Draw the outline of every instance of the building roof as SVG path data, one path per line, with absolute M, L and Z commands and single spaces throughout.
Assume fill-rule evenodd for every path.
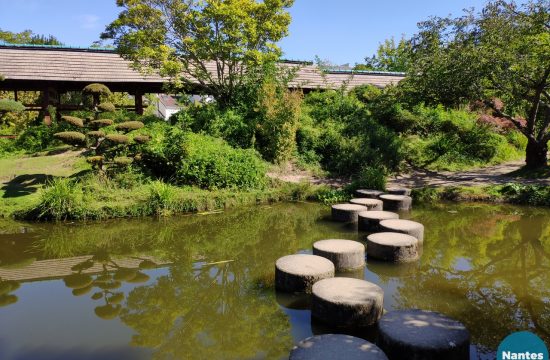
M 168 78 L 163 78 L 156 74 L 144 75 L 132 68 L 131 63 L 112 50 L 50 46 L 0 45 L 0 73 L 10 82 L 21 81 L 66 82 L 90 83 L 95 82 L 110 84 L 117 83 L 161 84 L 167 82 Z M 344 83 L 351 87 L 367 84 L 383 87 L 399 81 L 404 77 L 404 73 L 393 73 L 356 71 L 321 71 L 317 66 L 307 62 L 289 61 L 282 61 L 282 65 L 292 67 L 298 67 L 297 76 L 289 85 L 294 88 L 315 89 L 340 88 Z M 212 62 L 212 70 L 215 74 L 215 64 Z

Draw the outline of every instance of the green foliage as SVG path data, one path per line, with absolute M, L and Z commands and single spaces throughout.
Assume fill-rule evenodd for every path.
M 147 200 L 148 206 L 154 214 L 161 215 L 167 211 L 173 208 L 173 205 L 176 201 L 177 192 L 174 186 L 165 183 L 160 181 L 153 181 L 149 186 L 149 196 Z
M 411 42 L 402 37 L 396 45 L 394 37 L 387 39 L 383 43 L 379 44 L 376 55 L 373 55 L 365 58 L 365 64 L 356 64 L 354 68 L 356 70 L 387 71 L 394 72 L 405 72 L 410 68 Z
M 99 129 L 100 128 L 109 126 L 113 125 L 114 121 L 109 119 L 100 119 L 98 120 L 94 120 L 90 122 L 90 126 L 95 129 Z
M 84 123 L 82 119 L 76 117 L 70 116 L 62 116 L 61 119 L 65 122 L 69 124 L 80 128 L 84 127 Z
M 324 92 L 314 92 L 307 95 L 304 100 L 305 106 L 304 111 L 306 115 L 302 119 L 297 135 L 298 151 L 302 154 L 315 158 L 314 153 L 318 156 L 320 162 L 325 169 L 337 174 L 346 175 L 356 174 L 364 167 L 383 167 L 390 171 L 396 170 L 402 160 L 401 147 L 401 142 L 396 134 L 370 117 L 368 111 L 353 93 L 347 95 L 342 91 L 328 91 Z
M 354 178 L 352 182 L 347 190 L 351 193 L 357 189 L 367 189 L 380 190 L 384 191 L 386 187 L 386 170 L 382 167 L 363 167 Z
M 47 36 L 33 33 L 31 30 L 25 30 L 19 33 L 16 33 L 8 31 L 2 31 L 0 28 L 0 39 L 8 43 L 15 44 L 22 44 L 45 45 L 64 45 L 57 39 L 51 35 Z
M 67 144 L 73 145 L 76 146 L 84 146 L 86 143 L 86 138 L 84 134 L 79 132 L 71 131 L 65 131 L 67 132 L 62 132 L 56 133 L 53 135 L 55 138 L 60 140 Z
M 127 166 L 133 163 L 133 159 L 129 157 L 115 157 L 113 160 L 113 161 L 116 165 L 123 166 Z
M 128 132 L 142 128 L 144 125 L 142 122 L 138 121 L 129 121 L 121 123 L 115 125 L 115 129 L 121 131 Z
M 97 83 L 93 83 L 84 87 L 82 91 L 85 94 L 96 95 L 111 96 L 112 94 L 109 88 L 103 84 Z
M 103 102 L 97 105 L 98 110 L 102 111 L 103 112 L 115 112 L 116 110 L 116 108 L 114 104 L 110 102 Z
M 221 188 L 230 188 L 249 189 L 261 187 L 265 184 L 266 166 L 253 150 L 234 149 L 221 139 L 217 139 L 209 136 L 196 134 L 172 128 L 166 128 L 162 136 L 154 136 L 153 140 L 144 146 L 144 160 L 146 165 L 156 176 L 171 180 L 178 184 L 195 185 L 204 188 L 214 189 Z
M 48 186 L 41 191 L 39 204 L 33 210 L 36 219 L 62 220 L 78 218 L 81 212 L 84 201 L 84 193 L 81 184 L 71 179 L 56 178 L 48 184 Z
M 114 39 L 114 44 L 125 57 L 133 61 L 135 65 L 146 71 L 159 70 L 161 74 L 172 76 L 175 81 L 187 85 L 200 86 L 203 93 L 211 94 L 223 108 L 233 103 L 236 90 L 241 86 L 243 79 L 241 66 L 250 69 L 264 63 L 278 59 L 280 51 L 276 43 L 286 35 L 291 16 L 284 10 L 292 5 L 293 0 L 264 1 L 260 2 L 253 0 L 237 0 L 223 1 L 215 0 L 178 2 L 167 0 L 152 2 L 147 0 L 129 1 L 124 0 L 117 3 L 123 9 L 118 18 L 110 24 L 102 35 L 102 39 Z M 214 72 L 210 72 L 205 65 L 209 62 L 215 62 Z
M 469 12 L 464 16 L 456 18 L 433 18 L 419 24 L 420 32 L 413 38 L 412 67 L 408 77 L 400 84 L 409 102 L 423 102 L 429 104 L 442 104 L 446 106 L 458 106 L 467 101 L 484 99 L 497 116 L 511 120 L 529 140 L 526 149 L 526 162 L 529 167 L 546 166 L 547 160 L 548 142 L 550 138 L 550 118 L 548 106 L 549 95 L 547 90 L 550 85 L 550 34 L 547 27 L 550 22 L 550 4 L 545 0 L 532 0 L 520 5 L 513 2 L 497 1 L 488 2 L 480 13 Z M 503 101 L 492 101 L 496 97 Z
M 119 134 L 109 134 L 105 136 L 105 138 L 106 140 L 114 144 L 127 144 L 130 142 L 130 138 L 128 136 Z
M 517 183 L 511 183 L 503 186 L 498 189 L 499 193 L 500 193 L 508 198 L 510 202 L 538 206 L 550 206 L 550 187 L 543 185 L 525 185 Z
M 54 126 L 49 126 L 42 124 L 41 125 L 31 126 L 29 127 L 20 134 L 15 142 L 15 148 L 23 150 L 30 153 L 44 150 L 53 145 L 56 141 L 54 134 L 58 129 Z
M 102 138 L 106 136 L 105 132 L 100 130 L 98 131 L 88 131 L 86 134 L 87 136 L 95 138 Z
M 133 138 L 133 139 L 136 143 L 143 144 L 144 144 L 150 141 L 151 139 L 151 137 L 147 135 L 138 135 Z
M 25 106 L 22 104 L 20 102 L 8 99 L 0 99 L 0 114 L 4 112 L 21 112 L 25 110 Z

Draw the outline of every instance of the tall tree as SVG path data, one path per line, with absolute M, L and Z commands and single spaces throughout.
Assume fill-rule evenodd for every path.
M 401 85 L 420 100 L 429 103 L 442 103 L 448 106 L 456 105 L 470 100 L 483 99 L 497 115 L 511 120 L 527 138 L 526 164 L 529 168 L 547 165 L 548 142 L 550 138 L 550 2 L 546 0 L 533 0 L 523 5 L 518 5 L 513 2 L 499 0 L 488 3 L 480 13 L 469 11 L 460 18 L 434 18 L 419 24 L 420 31 L 412 40 L 413 46 L 411 68 L 408 78 Z M 499 97 L 504 103 L 491 100 Z
M 287 35 L 291 18 L 286 9 L 293 4 L 292 0 L 117 0 L 117 4 L 124 9 L 116 20 L 110 24 L 102 35 L 102 39 L 113 39 L 118 51 L 126 58 L 132 60 L 135 66 L 142 71 L 158 70 L 162 75 L 171 76 L 176 85 L 199 85 L 201 92 L 213 95 L 221 106 L 227 106 L 234 100 L 235 92 L 243 82 L 243 74 L 247 69 L 279 58 L 281 52 L 276 43 Z
M 63 45 L 58 39 L 51 35 L 47 36 L 33 33 L 31 30 L 25 30 L 19 33 L 16 33 L 8 31 L 4 31 L 0 28 L 0 39 L 8 43 L 15 44 L 22 44 L 45 45 Z
M 368 70 L 381 71 L 406 72 L 408 69 L 410 61 L 410 42 L 403 37 L 402 37 L 397 44 L 393 37 L 390 39 L 386 39 L 384 43 L 380 43 L 376 54 L 365 58 L 365 64 L 356 64 L 354 70 Z

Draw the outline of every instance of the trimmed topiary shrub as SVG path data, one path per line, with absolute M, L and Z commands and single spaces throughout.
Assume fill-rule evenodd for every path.
M 115 144 L 128 144 L 130 140 L 128 136 L 124 135 L 116 134 L 109 134 L 105 136 L 105 139 Z
M 72 131 L 68 131 L 66 132 L 61 132 L 54 134 L 54 138 L 58 139 L 67 144 L 75 146 L 84 146 L 86 143 L 86 139 L 85 135 L 79 132 Z
M 120 123 L 115 126 L 115 129 L 121 131 L 128 132 L 142 128 L 144 125 L 142 122 L 138 121 L 129 121 L 121 123 Z
M 84 87 L 82 91 L 83 93 L 93 95 L 97 94 L 98 95 L 104 95 L 109 96 L 112 94 L 110 90 L 106 85 L 98 83 L 93 83 Z
M 94 120 L 89 123 L 91 128 L 97 129 L 113 125 L 114 121 L 110 119 L 100 119 L 98 120 Z
M 98 131 L 91 131 L 87 132 L 87 134 L 89 137 L 98 138 L 102 138 L 106 136 L 105 132 L 104 132 L 100 130 Z
M 70 116 L 62 116 L 61 119 L 65 122 L 69 124 L 80 128 L 84 127 L 84 121 L 81 119 L 76 117 Z
M 122 166 L 126 166 L 131 164 L 132 163 L 134 159 L 133 159 L 129 157 L 117 157 L 112 161 L 117 165 Z
M 138 135 L 133 138 L 133 139 L 136 143 L 143 144 L 147 143 L 152 139 L 149 136 L 145 135 Z
M 100 111 L 105 112 L 115 112 L 116 110 L 116 109 L 113 103 L 109 102 L 105 102 L 98 104 L 97 107 Z

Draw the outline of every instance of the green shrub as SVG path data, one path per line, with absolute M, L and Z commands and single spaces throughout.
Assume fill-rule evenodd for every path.
M 67 132 L 62 132 L 56 133 L 53 135 L 55 138 L 60 140 L 67 144 L 70 144 L 76 146 L 81 146 L 85 145 L 86 141 L 86 139 L 85 135 L 79 132 L 71 131 L 65 131 Z
M 113 162 L 117 165 L 122 166 L 126 166 L 130 165 L 133 161 L 133 159 L 129 157 L 115 157 L 113 160 Z
M 115 125 L 115 129 L 121 131 L 128 132 L 142 128 L 144 125 L 142 122 L 138 121 L 128 121 Z
M 369 167 L 367 166 L 362 168 L 354 178 L 350 186 L 350 193 L 357 189 L 367 189 L 380 190 L 384 191 L 386 187 L 386 175 L 384 167 Z
M 8 99 L 0 99 L 0 115 L 4 112 L 21 112 L 25 110 L 25 106 L 21 103 L 17 101 Z
M 90 127 L 97 129 L 113 125 L 114 121 L 110 119 L 101 119 L 97 120 L 94 120 L 90 122 Z
M 110 96 L 112 94 L 110 90 L 107 86 L 104 85 L 99 83 L 93 83 L 84 87 L 82 91 L 83 93 L 88 94 L 94 95 L 97 94 L 106 96 Z
M 35 152 L 42 151 L 53 145 L 59 142 L 55 139 L 54 134 L 58 129 L 54 126 L 49 126 L 43 124 L 35 126 L 30 126 L 27 128 L 20 134 L 15 142 L 15 147 L 30 153 Z
M 155 181 L 149 184 L 149 195 L 147 201 L 147 205 L 151 212 L 159 215 L 164 213 L 172 208 L 175 202 L 177 194 L 177 189 L 172 186 L 161 181 Z
M 97 105 L 98 110 L 99 110 L 102 112 L 115 112 L 116 110 L 115 105 L 110 102 L 104 102 Z
M 82 119 L 72 116 L 62 116 L 61 119 L 65 122 L 69 124 L 80 128 L 84 127 L 84 123 Z
M 88 131 L 86 135 L 90 137 L 97 138 L 101 138 L 106 136 L 105 132 L 100 130 L 98 131 Z
M 130 140 L 128 136 L 124 135 L 116 134 L 109 134 L 105 136 L 105 139 L 113 143 L 114 144 L 128 144 Z
M 81 184 L 70 179 L 64 179 L 58 178 L 49 183 L 41 190 L 40 197 L 40 201 L 37 207 L 33 210 L 36 214 L 36 219 L 51 219 L 55 220 L 78 219 L 82 212 L 82 208 L 84 200 L 84 193 Z
M 151 140 L 150 136 L 144 135 L 138 135 L 133 138 L 133 139 L 136 143 L 143 144 L 144 144 L 150 141 Z
M 234 149 L 224 141 L 210 136 L 191 133 L 168 127 L 161 136 L 156 136 L 144 148 L 144 162 L 148 169 L 156 176 L 180 184 L 194 185 L 204 188 L 214 189 L 219 188 L 230 188 L 249 189 L 261 187 L 265 184 L 266 166 L 253 150 Z

